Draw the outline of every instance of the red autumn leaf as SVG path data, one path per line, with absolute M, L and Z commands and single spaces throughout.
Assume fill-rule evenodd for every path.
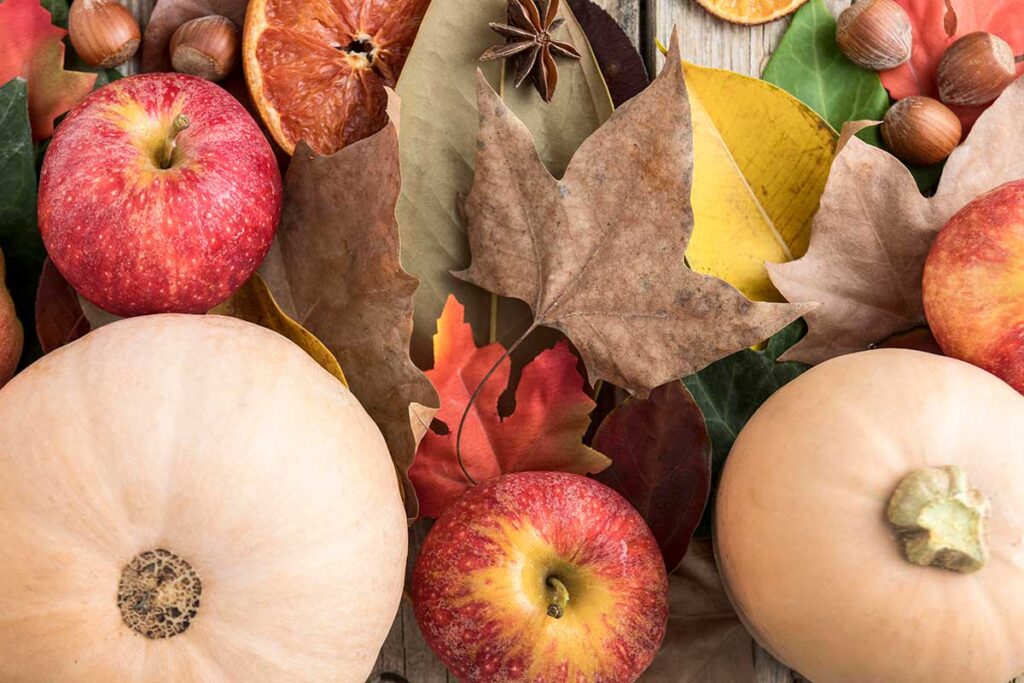
M 646 400 L 632 398 L 616 408 L 604 419 L 593 441 L 594 448 L 610 458 L 613 464 L 596 478 L 618 491 L 639 510 L 656 538 L 670 573 L 680 562 L 686 553 L 692 534 L 699 523 L 709 498 L 711 479 L 711 445 L 703 414 L 693 398 L 680 381 L 674 381 L 656 388 Z
M 947 47 L 960 37 L 975 31 L 985 31 L 995 34 L 1008 42 L 1016 55 L 1024 54 L 1024 0 L 896 0 L 909 14 L 913 27 L 913 47 L 911 60 L 904 65 L 881 73 L 881 81 L 895 100 L 918 94 L 938 98 L 936 74 L 939 63 Z M 970 127 L 986 107 L 952 107 L 961 117 L 966 129 Z M 1018 73 L 1024 72 L 1024 64 L 1020 64 Z
M 515 412 L 504 418 L 498 413 L 498 401 L 510 381 L 510 359 L 503 359 L 481 390 L 466 419 L 461 446 L 462 460 L 469 474 L 478 482 L 516 471 L 549 470 L 588 474 L 600 472 L 610 464 L 607 458 L 581 443 L 595 404 L 585 391 L 577 366 L 577 359 L 564 341 L 540 354 L 524 368 L 516 393 Z M 473 339 L 471 327 L 464 320 L 464 308 L 454 297 L 449 295 L 434 337 L 434 368 L 426 373 L 440 395 L 441 405 L 433 425 L 421 443 L 409 473 L 419 498 L 421 516 L 434 518 L 471 486 L 461 469 L 456 456 L 456 438 L 460 420 L 470 397 L 493 366 L 506 352 L 497 342 L 478 349 Z
M 39 283 L 35 305 L 35 321 L 37 335 L 44 353 L 48 353 L 85 335 L 91 330 L 91 325 L 83 310 L 76 292 L 48 258 L 45 260 Z
M 50 13 L 42 8 L 37 0 L 3 0 L 0 4 L 0 86 L 19 76 L 28 82 L 29 109 L 33 135 L 37 141 L 52 136 L 54 119 L 69 110 L 90 92 L 96 79 L 96 74 L 68 71 L 64 71 L 64 45 L 62 40 L 67 31 L 52 25 Z

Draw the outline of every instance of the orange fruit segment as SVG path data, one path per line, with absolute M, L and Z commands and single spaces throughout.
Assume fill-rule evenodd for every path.
M 747 25 L 765 23 L 790 14 L 808 1 L 806 0 L 696 0 L 700 5 L 709 12 L 718 17 L 730 22 Z
M 386 120 L 386 94 L 383 86 L 394 87 L 430 0 L 251 0 L 248 6 L 243 35 L 243 66 L 252 100 L 274 140 L 290 155 L 300 139 L 320 154 L 329 154 L 382 128 Z

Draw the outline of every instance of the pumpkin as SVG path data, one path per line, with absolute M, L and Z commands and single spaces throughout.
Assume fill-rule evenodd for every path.
M 996 377 L 961 361 L 916 351 L 883 349 L 840 357 L 813 368 L 770 398 L 742 430 L 727 460 L 716 504 L 715 537 L 718 562 L 730 597 L 752 634 L 777 658 L 815 683 L 1005 683 L 1024 669 L 1024 443 L 1024 398 Z
M 5 264 L 2 252 L 0 252 L 0 388 L 15 374 L 21 354 L 23 342 L 23 332 L 21 324 L 17 318 L 13 301 L 5 285 Z
M 0 678 L 6 683 L 81 683 L 364 682 L 370 672 L 401 600 L 407 549 L 406 521 L 396 474 L 381 434 L 351 393 L 300 349 L 272 331 L 220 316 L 159 315 L 125 320 L 105 326 L 39 360 L 0 390 Z

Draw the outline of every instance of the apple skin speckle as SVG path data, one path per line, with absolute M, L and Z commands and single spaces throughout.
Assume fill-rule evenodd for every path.
M 413 608 L 426 641 L 459 680 L 468 683 L 632 683 L 649 666 L 665 635 L 668 612 L 668 585 L 665 567 L 655 539 L 637 511 L 620 495 L 589 477 L 557 472 L 526 472 L 507 475 L 478 484 L 444 511 L 425 541 L 412 574 Z M 553 576 L 564 582 L 570 596 L 561 618 L 546 614 L 552 596 L 546 580 Z
M 81 295 L 106 311 L 123 316 L 168 312 L 203 313 L 229 297 L 259 267 L 274 237 L 281 212 L 282 180 L 271 147 L 248 112 L 222 88 L 200 78 L 181 74 L 145 74 L 115 81 L 91 94 L 67 116 L 57 129 L 42 165 L 37 216 L 43 241 L 56 267 Z M 162 169 L 159 159 L 176 115 L 186 115 L 190 124 L 176 136 L 171 166 Z

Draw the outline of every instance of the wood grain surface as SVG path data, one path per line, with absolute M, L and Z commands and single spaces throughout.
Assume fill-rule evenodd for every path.
M 731 25 L 708 14 L 693 0 L 594 0 L 619 21 L 632 40 L 652 71 L 660 66 L 661 58 L 656 46 L 658 41 L 667 44 L 674 25 L 679 28 L 683 58 L 701 65 L 728 69 L 759 77 L 765 63 L 787 26 L 787 19 L 752 27 Z M 405 598 L 368 683 L 455 683 L 456 679 L 450 675 L 429 649 L 418 630 L 409 599 Z M 778 663 L 756 645 L 749 655 L 754 660 L 758 683 L 792 683 L 805 680 Z M 123 0 L 144 25 L 156 0 Z M 411 529 L 410 550 L 412 555 L 426 536 L 426 525 L 418 524 Z M 851 0 L 829 0 L 830 7 L 837 12 Z M 127 75 L 137 71 L 137 62 L 132 62 L 121 68 Z M 729 681 L 708 681 L 705 683 L 748 683 Z

